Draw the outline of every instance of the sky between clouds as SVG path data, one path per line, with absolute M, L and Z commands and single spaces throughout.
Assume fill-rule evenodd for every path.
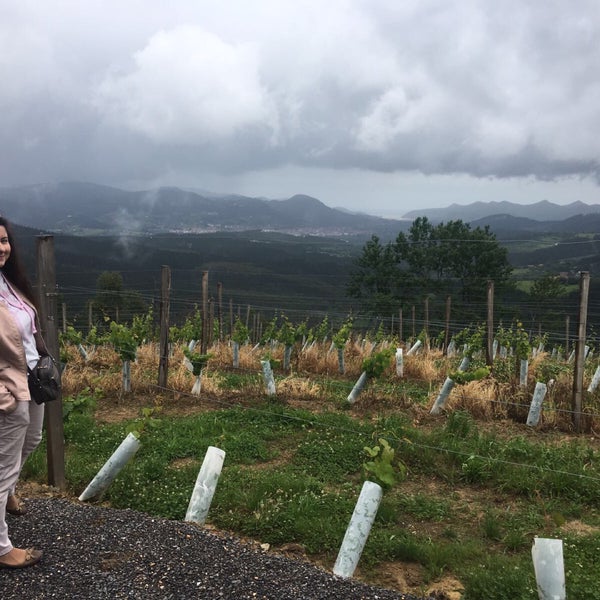
M 518 0 L 172 0 L 0 0 L 0 186 L 79 180 L 137 189 L 168 185 L 277 198 L 305 192 L 330 205 L 395 217 L 419 207 L 497 200 L 531 203 L 544 199 L 560 203 L 599 203 L 600 119 L 600 3 L 594 0 L 528 2 Z

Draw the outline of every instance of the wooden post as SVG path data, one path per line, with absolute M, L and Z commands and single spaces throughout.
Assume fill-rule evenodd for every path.
M 491 367 L 493 363 L 493 348 L 494 326 L 494 282 L 490 280 L 487 283 L 487 319 L 486 352 L 486 364 Z
M 203 271 L 202 280 L 202 329 L 201 350 L 201 354 L 206 354 L 208 346 L 208 275 L 208 271 Z
M 224 338 L 223 325 L 223 311 L 222 300 L 223 302 L 222 293 L 222 283 L 218 281 L 217 286 L 217 297 L 218 307 L 217 305 L 218 313 L 219 337 L 219 341 L 222 342 Z
M 249 320 L 251 309 L 250 305 L 247 305 L 246 316 L 245 325 L 247 329 L 249 326 Z
M 570 337 L 570 317 L 571 316 L 567 315 L 565 321 L 565 360 L 568 360 L 570 353 L 569 345 Z
M 160 327 L 159 350 L 159 365 L 158 384 L 159 388 L 167 388 L 168 373 L 169 341 L 170 296 L 171 282 L 171 271 L 169 266 L 163 265 L 161 268 L 161 289 L 160 312 Z
M 413 343 L 416 337 L 416 327 L 415 316 L 416 318 L 415 306 L 413 305 L 411 310 L 412 316 L 412 339 Z
M 448 352 L 447 351 L 449 345 L 450 337 L 450 326 L 451 304 L 451 297 L 449 294 L 446 299 L 445 316 L 445 331 L 444 348 L 444 352 Z
M 430 348 L 429 337 L 429 298 L 430 297 L 426 296 L 424 302 L 424 322 L 425 342 L 425 346 L 427 352 Z
M 590 276 L 588 271 L 582 271 L 580 274 L 581 278 L 580 283 L 580 300 L 578 322 L 578 334 L 576 343 L 572 405 L 573 415 L 573 424 L 576 432 L 580 433 L 582 429 L 581 419 L 582 409 L 583 388 L 587 318 L 589 288 Z
M 230 298 L 229 303 L 229 309 L 230 329 L 230 336 L 232 335 L 234 328 L 234 321 L 233 306 L 233 302 L 232 298 Z
M 208 333 L 208 337 L 207 348 L 212 346 L 213 342 L 214 330 L 214 301 L 212 297 L 208 300 L 209 304 L 209 312 Z
M 402 342 L 403 340 L 403 311 L 401 307 L 399 310 L 399 341 Z
M 57 323 L 57 311 L 54 239 L 52 235 L 43 235 L 37 237 L 37 266 L 39 315 L 41 331 L 50 354 L 58 360 L 59 356 L 59 347 Z M 62 396 L 58 400 L 48 403 L 45 408 L 45 422 L 47 438 L 47 459 L 48 483 L 62 490 L 66 490 Z

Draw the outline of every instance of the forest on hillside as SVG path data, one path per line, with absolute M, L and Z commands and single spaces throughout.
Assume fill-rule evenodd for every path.
M 61 301 L 67 305 L 69 321 L 87 322 L 89 304 L 98 293 L 98 279 L 103 272 L 115 272 L 121 274 L 123 291 L 128 300 L 120 315 L 126 320 L 160 298 L 161 265 L 169 265 L 172 275 L 171 309 L 173 320 L 183 320 L 201 302 L 202 273 L 209 272 L 209 294 L 216 301 L 219 283 L 225 305 L 240 314 L 249 310 L 262 311 L 266 320 L 276 312 L 284 310 L 296 321 L 313 314 L 318 321 L 326 312 L 341 321 L 350 313 L 360 317 L 364 312 L 359 301 L 347 295 L 350 278 L 363 248 L 362 240 L 289 235 L 271 232 L 250 231 L 234 233 L 192 234 L 163 234 L 132 236 L 70 236 L 58 234 L 54 236 L 57 281 Z M 599 282 L 594 279 L 600 257 L 600 243 L 595 236 L 554 235 L 518 240 L 500 240 L 512 267 L 511 285 L 497 291 L 496 308 L 499 319 L 509 320 L 517 315 L 532 327 L 540 326 L 542 315 L 546 321 L 543 326 L 558 329 L 563 327 L 565 313 L 576 309 L 578 293 L 578 271 L 591 271 L 591 297 L 600 296 Z M 423 302 L 427 300 L 431 321 L 441 323 L 446 309 L 447 295 L 424 292 L 421 299 L 417 294 L 411 304 L 395 308 L 387 314 L 365 315 L 368 326 L 384 320 L 387 328 L 397 327 L 401 309 L 406 324 L 412 319 L 418 329 L 425 319 Z M 36 230 L 18 227 L 17 231 L 30 273 L 35 273 Z M 461 298 L 452 296 L 452 310 L 460 312 L 465 324 L 485 314 L 485 302 L 461 302 Z M 531 296 L 532 286 L 542 287 L 548 279 L 555 279 L 560 285 L 559 293 L 553 297 Z M 589 322 L 593 325 L 599 318 L 592 304 Z

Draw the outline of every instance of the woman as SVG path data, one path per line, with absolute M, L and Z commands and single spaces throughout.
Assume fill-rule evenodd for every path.
M 23 514 L 23 508 L 13 492 L 24 460 L 40 441 L 43 416 L 43 406 L 31 401 L 27 380 L 27 366 L 33 368 L 45 346 L 37 327 L 38 323 L 32 288 L 19 261 L 9 223 L 0 215 L 0 568 L 16 569 L 31 566 L 40 560 L 42 552 L 33 548 L 23 549 L 14 547 L 9 539 L 5 513 Z

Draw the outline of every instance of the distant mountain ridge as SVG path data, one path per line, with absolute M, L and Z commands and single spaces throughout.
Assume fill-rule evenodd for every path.
M 560 205 L 545 200 L 527 205 L 522 205 L 505 201 L 477 202 L 466 205 L 453 204 L 445 208 L 423 209 L 412 210 L 403 215 L 403 218 L 414 219 L 425 215 L 431 221 L 446 221 L 459 219 L 466 222 L 470 222 L 497 215 L 505 215 L 538 221 L 561 221 L 578 215 L 595 214 L 600 214 L 600 204 L 588 204 L 578 201 L 565 205 Z
M 500 237 L 506 237 L 515 232 L 527 232 L 536 234 L 547 233 L 598 234 L 600 230 L 600 212 L 580 214 L 562 220 L 540 221 L 524 217 L 517 217 L 506 214 L 493 215 L 479 219 L 470 222 L 471 228 L 489 226 L 492 231 Z
M 66 233 L 125 234 L 167 232 L 200 232 L 257 230 L 332 236 L 377 234 L 387 238 L 394 237 L 405 223 L 402 221 L 346 212 L 328 207 L 316 198 L 299 194 L 285 200 L 271 200 L 234 195 L 202 195 L 193 191 L 170 187 L 146 191 L 128 191 L 96 184 L 75 182 L 10 188 L 0 188 L 0 210 L 16 223 L 35 228 Z
M 406 231 L 416 217 L 426 217 L 434 223 L 460 219 L 474 227 L 489 225 L 492 231 L 500 235 L 522 232 L 567 232 L 596 233 L 600 231 L 600 206 L 576 202 L 563 206 L 546 201 L 525 205 L 508 202 L 477 202 L 467 205 L 453 204 L 445 208 L 412 210 L 405 214 L 403 220 L 387 219 L 337 208 L 330 208 L 314 197 L 298 194 L 282 201 L 169 187 L 143 191 L 130 191 L 91 183 L 69 182 L 54 184 L 43 184 L 0 189 L 0 212 L 16 223 L 45 231 L 74 234 L 119 235 L 174 232 L 201 233 L 224 231 L 237 232 L 254 230 L 333 237 L 348 236 L 364 239 L 374 234 L 385 240 L 394 239 L 400 231 Z

